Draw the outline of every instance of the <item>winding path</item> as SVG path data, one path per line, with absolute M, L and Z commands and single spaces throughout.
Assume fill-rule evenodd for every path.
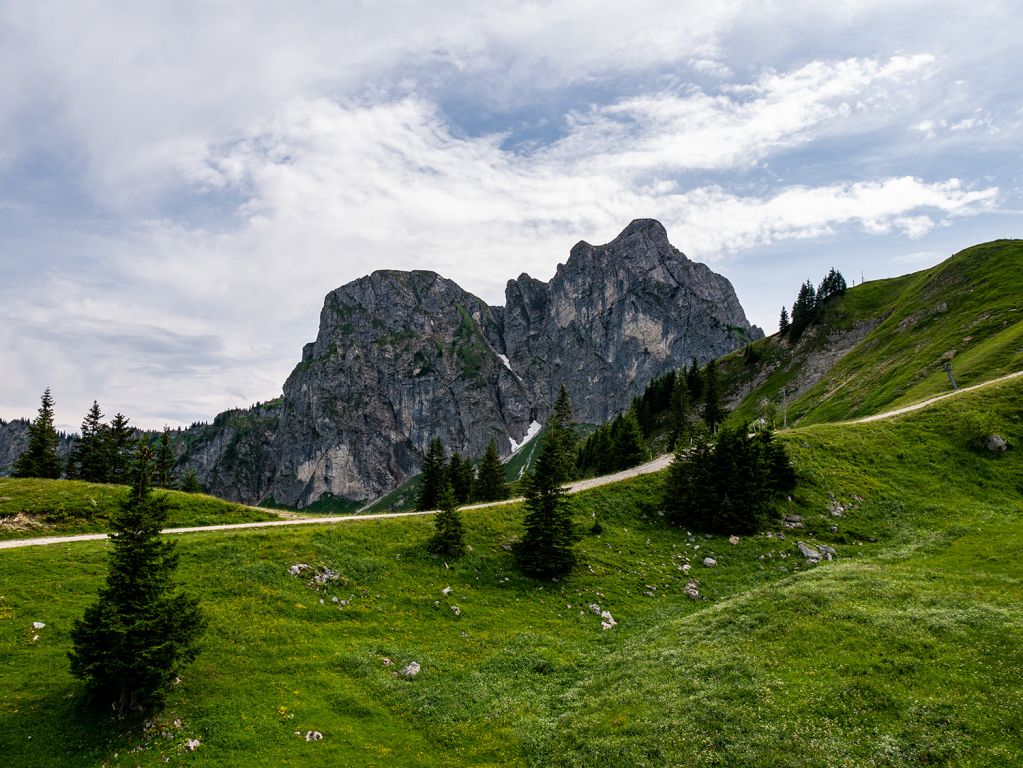
M 436 511 L 413 511 L 322 517 L 290 517 L 282 520 L 206 526 L 171 528 L 162 530 L 164 534 L 181 534 L 220 531 L 228 531 L 301 525 L 320 525 L 395 518 L 433 515 Z M 641 475 L 657 472 L 667 467 L 674 456 L 669 453 L 633 468 L 609 475 L 573 482 L 566 486 L 568 493 L 573 494 L 621 481 Z M 895 416 L 927 407 L 944 399 L 1009 380 L 1023 375 L 1023 371 L 1018 371 L 982 383 L 963 388 L 904 407 L 846 422 L 852 424 L 871 422 Z M 0 541 L 0 550 L 34 546 L 102 540 L 108 539 L 108 534 L 98 533 Z M 518 503 L 523 502 L 522 496 L 510 499 L 461 507 L 462 512 Z M 265 512 L 264 508 L 255 508 Z

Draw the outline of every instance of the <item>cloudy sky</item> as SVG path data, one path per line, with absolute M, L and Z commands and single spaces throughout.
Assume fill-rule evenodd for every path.
M 53 388 L 59 423 L 75 429 L 93 399 L 149 428 L 210 419 L 220 410 L 274 397 L 315 331 L 324 293 L 377 268 L 434 269 L 494 304 L 503 304 L 503 283 L 523 272 L 548 280 L 575 242 L 607 243 L 634 217 L 661 219 L 676 247 L 731 279 L 751 320 L 772 331 L 802 281 L 835 266 L 856 282 L 920 270 L 975 242 L 1023 235 L 1023 55 L 1023 25 L 1016 2 L 897 0 L 840 2 L 629 0 L 476 3 L 181 0 L 174 2 L 0 1 L 0 419 L 34 415 L 43 387 Z

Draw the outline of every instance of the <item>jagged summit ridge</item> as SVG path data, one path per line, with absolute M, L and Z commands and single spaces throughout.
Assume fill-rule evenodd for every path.
M 607 245 L 576 244 L 549 284 L 524 274 L 507 284 L 505 307 L 492 307 L 435 272 L 380 270 L 331 291 L 325 299 L 316 340 L 304 347 L 303 358 L 285 384 L 283 412 L 278 436 L 279 462 L 271 493 L 279 503 L 304 505 L 326 494 L 359 499 L 375 496 L 415 472 L 430 440 L 437 435 L 453 450 L 478 457 L 492 437 L 504 452 L 524 436 L 534 420 L 544 421 L 561 385 L 568 387 L 578 421 L 598 422 L 623 409 L 650 379 L 695 357 L 700 363 L 730 351 L 763 333 L 749 324 L 729 282 L 671 246 L 663 225 L 652 219 L 636 219 Z

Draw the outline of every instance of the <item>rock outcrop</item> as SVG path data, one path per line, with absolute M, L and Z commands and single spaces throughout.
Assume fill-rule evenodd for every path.
M 703 363 L 764 335 L 747 321 L 729 281 L 693 261 L 669 244 L 664 226 L 653 220 L 636 220 L 608 245 L 577 244 L 548 284 L 524 274 L 506 285 L 506 307 L 492 307 L 433 272 L 378 271 L 327 294 L 316 340 L 305 347 L 302 359 L 284 386 L 284 403 L 277 440 L 278 464 L 271 491 L 277 503 L 303 506 L 327 494 L 350 499 L 370 499 L 416 472 L 431 439 L 439 436 L 448 448 L 477 458 L 492 437 L 504 453 L 525 435 L 532 421 L 544 421 L 562 385 L 567 387 L 578 421 L 600 423 L 624 409 L 652 378 L 695 359 Z

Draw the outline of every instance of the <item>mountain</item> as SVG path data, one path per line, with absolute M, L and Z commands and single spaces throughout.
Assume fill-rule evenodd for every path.
M 324 302 L 317 339 L 303 349 L 303 358 L 285 384 L 278 444 L 279 464 L 270 495 L 276 503 L 302 507 L 324 496 L 369 500 L 415 473 L 431 439 L 438 436 L 450 450 L 478 457 L 492 438 L 505 454 L 526 435 L 532 422 L 544 422 L 562 384 L 568 389 L 578 421 L 599 422 L 625 407 L 649 380 L 694 358 L 704 363 L 764 335 L 749 323 L 728 280 L 674 249 L 659 221 L 635 220 L 610 244 L 595 246 L 580 241 L 548 284 L 524 274 L 507 285 L 505 307 L 493 307 L 433 272 L 379 271 L 330 292 Z

